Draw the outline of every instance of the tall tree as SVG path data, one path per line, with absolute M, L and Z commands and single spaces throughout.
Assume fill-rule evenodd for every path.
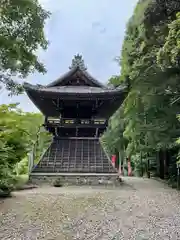
M 7 89 L 13 91 L 13 93 L 17 93 L 22 90 L 21 85 L 14 81 L 14 78 L 26 77 L 28 73 L 35 71 L 35 70 L 41 73 L 45 73 L 45 68 L 43 64 L 38 60 L 36 53 L 39 48 L 46 49 L 48 43 L 45 38 L 44 31 L 45 20 L 49 17 L 49 12 L 43 9 L 37 0 L 0 0 L 0 86 L 5 85 Z
M 123 135 L 128 141 L 128 145 L 126 149 L 128 154 L 135 155 L 143 152 L 143 156 L 147 157 L 162 150 L 164 158 L 166 152 L 171 150 L 176 146 L 176 140 L 180 131 L 180 125 L 176 117 L 180 107 L 180 102 L 175 101 L 180 94 L 180 87 L 179 80 L 180 76 L 179 65 L 179 42 L 180 38 L 179 33 L 179 9 L 173 9 L 173 5 L 165 5 L 166 1 L 140 0 L 137 5 L 131 18 L 128 23 L 120 59 L 121 75 L 119 78 L 119 83 L 124 82 L 128 84 L 129 88 L 129 92 L 122 107 L 124 122 L 125 123 Z M 119 125 L 121 125 L 122 120 L 119 119 Z
M 120 77 L 116 75 L 114 76 L 113 76 L 109 79 L 107 84 L 110 86 L 117 87 L 120 85 L 120 78 L 119 80 Z

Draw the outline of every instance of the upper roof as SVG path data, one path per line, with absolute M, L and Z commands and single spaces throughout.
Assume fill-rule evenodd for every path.
M 68 72 L 61 76 L 56 80 L 47 85 L 46 87 L 54 87 L 71 85 L 72 86 L 76 85 L 81 86 L 81 85 L 86 86 L 102 88 L 106 88 L 107 87 L 90 75 L 87 70 L 87 67 L 85 67 L 84 61 L 81 55 L 78 54 L 73 57 L 71 65 L 69 68 L 70 69 Z
M 96 79 L 91 76 L 87 71 L 87 69 L 85 66 L 84 61 L 81 55 L 77 54 L 79 55 L 75 55 L 69 68 L 70 70 L 65 74 L 56 80 L 47 85 L 44 86 L 39 84 L 35 85 L 30 84 L 28 83 L 24 83 L 24 88 L 28 95 L 29 95 L 30 92 L 34 92 L 36 94 L 40 94 L 48 95 L 54 93 L 54 96 L 58 94 L 62 96 L 66 95 L 84 95 L 88 96 L 90 93 L 91 97 L 93 95 L 101 96 L 99 95 L 106 97 L 106 95 L 121 94 L 123 90 L 124 92 L 124 88 L 122 85 L 119 90 L 119 88 L 111 88 L 107 86 L 104 85 Z
M 69 71 L 58 79 L 49 84 L 45 86 L 39 84 L 33 85 L 28 83 L 24 83 L 24 88 L 27 94 L 31 100 L 39 109 L 44 115 L 49 116 L 54 116 L 59 113 L 59 109 L 56 105 L 56 102 L 62 102 L 69 101 L 74 104 L 74 100 L 80 101 L 95 100 L 106 100 L 106 104 L 103 108 L 108 108 L 110 113 L 116 108 L 118 108 L 128 89 L 124 86 L 120 86 L 117 88 L 110 88 L 104 85 L 94 78 L 88 73 L 81 55 L 76 55 L 73 59 Z

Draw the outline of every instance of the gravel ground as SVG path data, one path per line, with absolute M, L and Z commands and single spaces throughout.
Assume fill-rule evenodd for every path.
M 12 198 L 0 202 L 0 240 L 33 240 L 37 239 L 54 240 L 83 240 L 104 240 L 135 239 L 139 240 L 144 239 L 160 239 L 164 240 L 169 239 L 175 240 L 180 238 L 180 193 L 154 180 L 131 178 L 125 178 L 126 184 L 116 189 L 95 187 L 74 187 L 58 188 L 44 187 L 36 189 L 16 192 Z

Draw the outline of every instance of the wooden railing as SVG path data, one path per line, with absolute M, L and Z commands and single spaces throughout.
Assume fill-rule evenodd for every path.
M 47 118 L 47 122 L 46 122 L 47 124 L 58 125 L 64 126 L 69 125 L 85 125 L 89 126 L 87 125 L 100 126 L 106 126 L 107 124 L 107 119 L 98 119 L 100 118 L 94 119 L 86 119 L 70 118 Z

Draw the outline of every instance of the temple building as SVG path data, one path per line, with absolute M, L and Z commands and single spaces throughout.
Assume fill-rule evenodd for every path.
M 82 56 L 76 55 L 73 60 L 68 72 L 56 80 L 45 86 L 39 85 L 32 85 L 28 83 L 24 83 L 25 90 L 28 96 L 45 117 L 44 128 L 53 135 L 53 141 L 37 165 L 32 168 L 31 177 L 35 178 L 55 176 L 62 176 L 69 179 L 73 176 L 77 177 L 96 178 L 117 176 L 118 169 L 114 168 L 109 157 L 103 149 L 99 140 L 107 126 L 108 120 L 121 104 L 124 99 L 126 92 L 126 87 L 110 88 L 104 85 L 89 74 L 83 60 Z

